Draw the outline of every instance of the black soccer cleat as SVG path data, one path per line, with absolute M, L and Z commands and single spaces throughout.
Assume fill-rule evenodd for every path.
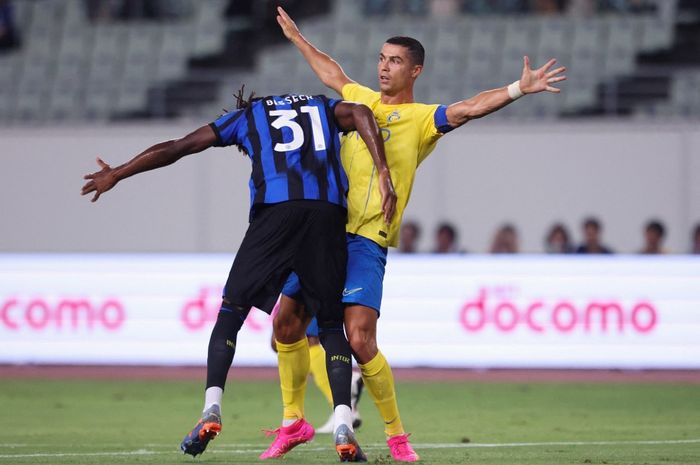
M 341 462 L 367 462 L 367 458 L 366 456 L 360 447 L 352 431 L 346 426 L 346 425 L 342 425 L 336 430 L 335 438 L 336 450 Z
M 180 447 L 184 454 L 189 454 L 195 457 L 204 452 L 209 442 L 217 436 L 222 429 L 222 425 L 219 407 L 214 405 L 204 412 L 202 417 L 191 431 L 186 435 L 181 444 Z

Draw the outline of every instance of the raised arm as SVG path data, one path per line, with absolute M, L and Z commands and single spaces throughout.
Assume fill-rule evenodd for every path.
M 142 172 L 170 165 L 186 155 L 197 153 L 214 145 L 217 141 L 216 135 L 210 126 L 204 126 L 180 139 L 163 142 L 150 147 L 126 163 L 113 168 L 98 157 L 97 162 L 101 170 L 83 177 L 88 181 L 81 190 L 81 195 L 85 195 L 95 191 L 92 202 L 97 201 L 101 194 L 111 189 L 121 180 Z
M 526 94 L 544 92 L 559 93 L 560 89 L 553 87 L 552 84 L 565 80 L 566 76 L 561 74 L 567 69 L 563 66 L 549 72 L 549 70 L 557 61 L 552 59 L 539 69 L 534 70 L 530 69 L 529 57 L 525 56 L 521 79 L 508 86 L 482 92 L 471 98 L 450 105 L 447 110 L 447 116 L 450 126 L 456 128 L 466 123 L 470 120 L 483 117 L 502 108 Z
M 323 84 L 342 95 L 342 89 L 344 85 L 353 82 L 344 72 L 340 65 L 328 55 L 318 49 L 305 38 L 300 32 L 294 21 L 289 16 L 281 7 L 277 8 L 278 13 L 277 20 L 284 34 L 300 51 L 307 62 Z
M 382 209 L 386 223 L 390 224 L 395 212 L 397 198 L 385 154 L 382 134 L 371 110 L 366 105 L 349 102 L 339 102 L 335 107 L 335 113 L 336 119 L 341 129 L 348 131 L 356 129 L 364 141 L 372 157 L 379 176 L 379 187 L 382 198 Z

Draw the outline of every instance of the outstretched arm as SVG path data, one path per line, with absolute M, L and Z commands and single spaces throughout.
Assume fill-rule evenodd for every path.
M 126 163 L 113 168 L 98 157 L 97 162 L 101 170 L 83 177 L 88 181 L 81 190 L 81 196 L 95 191 L 92 202 L 97 201 L 101 194 L 111 189 L 121 180 L 141 172 L 151 170 L 172 164 L 184 156 L 200 152 L 216 144 L 216 135 L 210 126 L 204 126 L 180 139 L 163 142 L 150 147 Z
M 347 84 L 353 82 L 344 72 L 340 65 L 328 55 L 318 49 L 305 38 L 300 32 L 294 21 L 289 16 L 281 7 L 277 8 L 278 13 L 277 20 L 284 34 L 300 51 L 314 72 L 325 85 L 342 95 L 342 88 Z
M 339 102 L 335 107 L 335 116 L 341 129 L 348 131 L 356 129 L 364 141 L 372 157 L 379 176 L 379 187 L 382 198 L 382 209 L 386 223 L 390 224 L 396 209 L 397 198 L 386 159 L 382 134 L 371 110 L 366 105 L 348 102 Z
M 470 120 L 483 117 L 500 109 L 512 102 L 521 96 L 527 94 L 543 92 L 559 93 L 560 89 L 550 85 L 565 80 L 566 76 L 561 74 L 567 69 L 562 67 L 549 71 L 556 61 L 552 59 L 539 69 L 534 70 L 530 69 L 529 58 L 525 55 L 522 75 L 519 81 L 508 86 L 482 92 L 471 98 L 450 105 L 447 110 L 448 123 L 454 128 L 461 126 Z

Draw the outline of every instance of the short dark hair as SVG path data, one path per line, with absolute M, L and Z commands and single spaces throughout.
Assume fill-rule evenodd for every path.
M 457 236 L 457 232 L 455 227 L 451 224 L 446 222 L 442 222 L 444 223 L 439 224 L 437 229 L 437 233 L 439 234 L 444 233 L 448 234 L 450 236 L 451 240 L 455 240 Z
M 664 237 L 665 235 L 665 228 L 663 224 L 658 220 L 652 220 L 647 223 L 646 230 L 648 231 L 652 231 L 656 232 L 659 236 L 660 237 Z
M 600 221 L 597 218 L 593 217 L 587 217 L 586 219 L 585 217 L 583 224 L 584 228 L 592 227 L 598 231 L 600 231 L 602 228 Z
M 561 233 L 565 241 L 568 245 L 569 241 L 569 234 L 568 230 L 564 224 L 560 222 L 557 222 L 552 225 L 547 235 L 547 241 L 550 241 L 556 233 Z
M 417 40 L 413 38 L 405 36 L 395 36 L 386 40 L 386 43 L 403 46 L 408 49 L 408 52 L 411 60 L 414 65 L 423 65 L 425 57 L 425 50 L 422 44 Z
M 511 223 L 504 223 L 500 228 L 500 232 L 504 232 L 515 234 L 517 235 L 517 228 Z

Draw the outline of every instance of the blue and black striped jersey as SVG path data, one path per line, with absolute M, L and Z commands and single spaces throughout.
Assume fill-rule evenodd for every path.
M 257 205 L 269 204 L 302 199 L 325 201 L 347 207 L 346 196 L 348 188 L 348 181 L 340 159 L 340 138 L 333 107 L 341 100 L 334 100 L 322 95 L 314 96 L 288 94 L 279 96 L 270 96 L 254 100 L 251 105 L 244 109 L 225 114 L 210 124 L 217 136 L 219 146 L 241 145 L 252 161 L 252 171 L 249 183 L 252 215 Z

